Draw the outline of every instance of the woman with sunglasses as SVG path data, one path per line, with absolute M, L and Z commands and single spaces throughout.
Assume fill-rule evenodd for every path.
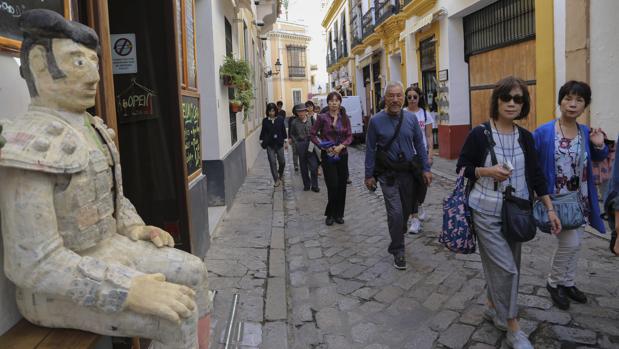
M 506 77 L 498 82 L 491 95 L 490 121 L 476 127 L 470 132 L 461 151 L 457 165 L 457 172 L 464 168 L 464 176 L 469 179 L 468 204 L 471 210 L 483 268 L 487 285 L 487 305 L 483 317 L 492 322 L 496 328 L 506 332 L 506 342 L 511 348 L 526 349 L 533 348 L 526 335 L 520 328 L 517 316 L 518 312 L 517 304 L 521 254 L 521 243 L 506 239 L 502 230 L 502 218 L 503 192 L 510 185 L 514 190 L 513 195 L 529 201 L 535 192 L 543 201 L 551 219 L 553 230 L 560 230 L 560 223 L 553 209 L 552 203 L 548 195 L 545 178 L 537 160 L 534 139 L 530 132 L 516 124 L 515 121 L 526 118 L 530 109 L 530 97 L 525 82 L 515 77 Z M 492 146 L 499 164 L 493 165 L 490 150 Z
M 423 143 L 426 149 L 428 156 L 428 163 L 431 167 L 433 160 L 433 152 L 432 131 L 434 120 L 432 114 L 425 109 L 425 103 L 423 99 L 421 90 L 417 86 L 412 86 L 407 88 L 405 92 L 406 100 L 406 106 L 407 110 L 415 114 L 417 118 L 420 127 L 423 132 Z M 408 231 L 411 234 L 418 234 L 421 229 L 421 222 L 425 220 L 426 216 L 422 206 L 427 193 L 427 186 L 423 183 L 419 183 L 415 191 L 413 203 L 412 213 L 410 217 L 410 223 Z
M 539 161 L 547 179 L 547 192 L 554 194 L 578 192 L 578 200 L 586 222 L 601 233 L 605 233 L 605 227 L 600 215 L 597 193 L 592 173 L 592 161 L 603 161 L 608 154 L 608 148 L 604 142 L 604 136 L 600 129 L 589 129 L 586 125 L 578 124 L 577 118 L 581 116 L 591 100 L 591 90 L 588 84 L 578 81 L 569 81 L 559 89 L 558 99 L 561 115 L 559 119 L 548 122 L 535 130 L 534 134 Z M 587 303 L 587 296 L 574 285 L 578 256 L 584 231 L 584 226 L 574 229 L 566 229 L 556 235 L 558 244 L 551 261 L 552 267 L 546 286 L 555 305 L 564 311 L 570 307 L 570 299 L 579 303 Z

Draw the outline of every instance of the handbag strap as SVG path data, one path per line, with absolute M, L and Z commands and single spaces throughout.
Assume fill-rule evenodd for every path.
M 580 136 L 581 142 L 580 146 L 579 147 L 579 160 L 578 171 L 577 176 L 581 176 L 584 168 L 585 159 L 584 161 L 585 147 L 585 138 L 579 124 L 577 124 L 578 126 L 578 131 Z
M 491 163 L 493 166 L 498 164 L 498 162 L 495 151 L 494 152 L 494 147 L 496 144 L 492 136 L 492 131 L 489 122 L 485 122 L 484 124 L 483 122 L 484 129 L 485 127 L 484 133 L 486 136 L 489 146 L 489 150 L 491 157 Z M 495 180 L 494 185 L 494 191 L 498 191 L 498 184 Z
M 388 151 L 395 140 L 398 136 L 403 122 L 403 110 L 401 110 L 398 124 L 397 125 L 393 136 L 385 145 L 382 149 L 384 151 Z

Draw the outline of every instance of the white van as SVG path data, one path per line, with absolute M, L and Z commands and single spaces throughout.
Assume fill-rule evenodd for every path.
M 353 136 L 356 138 L 364 138 L 363 113 L 361 98 L 358 96 L 343 96 L 342 104 L 341 105 L 345 108 L 346 112 L 350 119 L 351 123 Z M 321 110 L 325 107 L 327 107 L 327 103 L 326 96 L 317 96 L 313 98 L 315 103 Z

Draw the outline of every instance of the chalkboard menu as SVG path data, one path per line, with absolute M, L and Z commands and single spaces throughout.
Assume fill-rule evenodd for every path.
M 23 38 L 21 31 L 19 30 L 18 23 L 19 19 L 24 12 L 28 10 L 42 8 L 51 10 L 59 13 L 65 15 L 65 0 L 0 0 L 0 45 L 15 49 L 19 48 L 20 43 Z
M 182 108 L 184 123 L 184 133 L 185 151 L 187 171 L 188 176 L 191 177 L 200 171 L 201 167 L 201 153 L 200 136 L 201 132 L 200 127 L 200 115 L 199 98 L 190 96 L 182 96 Z

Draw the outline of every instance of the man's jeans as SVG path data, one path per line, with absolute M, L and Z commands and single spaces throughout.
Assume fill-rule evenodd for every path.
M 404 238 L 407 228 L 407 220 L 412 211 L 414 189 L 413 187 L 414 183 L 413 174 L 408 172 L 400 172 L 389 175 L 383 175 L 379 176 L 378 180 L 380 184 L 386 207 L 388 222 L 388 227 L 391 240 L 388 250 L 388 252 L 394 255 L 404 253 L 405 247 Z

